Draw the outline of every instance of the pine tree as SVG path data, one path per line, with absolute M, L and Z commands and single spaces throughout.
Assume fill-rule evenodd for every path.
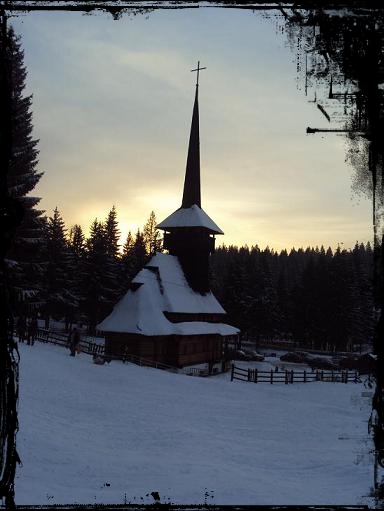
M 119 246 L 118 242 L 120 237 L 120 232 L 118 228 L 117 215 L 116 210 L 114 205 L 108 215 L 106 220 L 104 224 L 105 237 L 106 241 L 106 250 L 108 255 L 114 258 L 118 257 L 119 250 Z
M 221 303 L 228 314 L 228 322 L 237 326 L 241 329 L 243 336 L 247 336 L 251 327 L 254 323 L 253 316 L 250 311 L 253 306 L 253 301 L 249 294 L 249 279 L 247 273 L 247 269 L 249 258 L 249 250 L 243 247 L 239 249 L 232 246 L 227 249 L 227 255 L 228 261 L 226 267 L 226 272 L 222 281 Z
M 278 323 L 278 309 L 277 280 L 277 276 L 274 271 L 274 252 L 267 247 L 261 255 L 262 294 L 262 322 L 265 337 L 274 337 L 276 333 L 276 327 Z
M 27 307 L 22 308 L 22 303 L 29 304 L 28 308 L 39 306 L 39 294 L 42 290 L 41 282 L 44 271 L 43 251 L 44 239 L 43 232 L 44 222 L 41 216 L 43 212 L 35 208 L 41 199 L 28 195 L 36 186 L 43 174 L 36 171 L 38 152 L 37 148 L 38 140 L 33 139 L 32 133 L 33 129 L 31 108 L 32 104 L 32 96 L 23 96 L 27 74 L 24 64 L 24 53 L 21 47 L 20 37 L 16 36 L 11 26 L 9 31 L 12 53 L 12 99 L 11 106 L 13 123 L 12 124 L 12 152 L 7 179 L 8 192 L 11 197 L 19 200 L 24 210 L 24 216 L 20 227 L 16 230 L 13 245 L 7 256 L 10 268 L 10 280 L 13 287 L 19 313 L 27 313 Z
M 46 321 L 46 328 L 48 328 L 50 318 L 59 319 L 71 317 L 74 311 L 78 306 L 78 296 L 75 287 L 74 279 L 75 273 L 73 264 L 74 260 L 70 251 L 66 236 L 66 230 L 64 222 L 57 207 L 56 207 L 52 217 L 48 218 L 46 225 L 46 239 L 48 265 L 46 273 L 47 289 L 46 303 L 44 309 Z
M 160 234 L 156 227 L 157 223 L 155 213 L 152 211 L 149 218 L 144 226 L 143 231 L 143 235 L 145 247 L 147 255 L 152 255 L 157 252 L 161 251 L 161 243 Z
M 98 221 L 97 217 L 91 225 L 89 238 L 87 239 L 85 245 L 88 253 L 103 254 L 107 253 L 106 252 L 106 238 L 103 223 Z
M 94 334 L 97 322 L 101 314 L 101 310 L 103 301 L 103 283 L 105 260 L 106 244 L 103 226 L 96 218 L 92 224 L 90 230 L 90 235 L 86 242 L 83 271 L 81 275 L 81 284 L 82 298 L 81 309 L 87 320 L 89 333 Z
M 279 266 L 277 274 L 278 278 L 277 283 L 277 304 L 279 312 L 278 325 L 279 333 L 279 337 L 285 340 L 289 339 L 291 334 L 290 327 L 291 321 L 290 321 L 292 306 L 291 298 L 292 294 L 288 284 L 288 255 L 287 250 L 282 250 L 280 253 L 278 258 L 279 262 Z
M 134 242 L 134 240 L 131 231 L 129 231 L 125 242 L 123 246 L 122 257 L 123 258 L 128 258 L 131 254 L 133 250 Z
M 221 245 L 215 249 L 215 252 L 211 255 L 210 264 L 210 276 L 211 288 L 215 296 L 216 296 L 220 303 L 225 303 L 223 302 L 225 294 L 224 285 L 225 277 L 227 273 L 228 263 L 228 250 L 225 245 Z
M 0 186 L 1 202 L 1 230 L 2 238 L 1 249 L 3 261 L 0 270 L 1 335 L 0 350 L 0 394 L 1 410 L 0 433 L 0 496 L 7 509 L 15 509 L 14 495 L 14 485 L 16 468 L 19 458 L 16 448 L 16 436 L 18 428 L 17 412 L 18 396 L 18 353 L 13 333 L 13 312 L 11 306 L 9 292 L 8 272 L 4 262 L 16 229 L 22 221 L 22 208 L 19 201 L 10 196 L 7 186 L 6 180 L 9 170 L 12 153 L 12 110 L 11 106 L 12 96 L 12 43 L 7 26 L 7 18 L 3 9 L 0 18 L 0 166 L 2 177 Z
M 84 268 L 81 275 L 82 305 L 82 310 L 86 317 L 88 324 L 88 329 L 90 334 L 94 335 L 96 330 L 96 326 L 103 318 L 109 314 L 123 291 L 121 278 L 121 272 L 120 261 L 116 258 L 108 254 L 108 243 L 105 226 L 104 224 L 95 219 L 91 226 L 89 238 L 86 241 L 86 247 L 84 259 Z
M 79 259 L 83 256 L 85 247 L 85 237 L 82 230 L 81 225 L 76 224 L 72 226 L 69 232 L 69 238 L 68 243 L 71 250 L 75 257 Z
M 126 240 L 124 244 L 121 257 L 122 273 L 122 284 L 124 289 L 127 290 L 132 279 L 136 273 L 136 260 L 134 252 L 134 247 L 135 241 L 130 231 L 129 230 Z
M 335 252 L 329 267 L 329 316 L 327 319 L 327 329 L 330 342 L 338 349 L 346 349 L 349 343 L 351 342 L 354 329 L 354 303 L 356 303 L 356 288 L 353 281 L 353 276 L 350 270 L 348 256 L 346 252 L 338 247 Z
M 65 327 L 67 331 L 70 329 L 75 321 L 81 322 L 82 320 L 80 312 L 81 311 L 80 306 L 83 300 L 82 289 L 82 280 L 80 276 L 82 275 L 84 270 L 85 248 L 85 238 L 81 226 L 77 224 L 71 227 L 67 241 L 69 256 L 69 268 L 70 276 L 69 281 L 70 285 L 69 289 L 74 301 L 77 305 L 74 307 L 69 306 L 66 311 L 65 318 Z
M 138 229 L 136 233 L 133 249 L 132 258 L 133 256 L 133 271 L 135 275 L 144 265 L 148 259 L 148 254 L 146 248 L 145 239 L 143 233 Z
M 326 341 L 326 337 L 322 329 L 322 322 L 321 309 L 324 304 L 320 299 L 320 283 L 317 277 L 317 264 L 314 255 L 310 252 L 307 253 L 308 260 L 302 276 L 302 282 L 301 289 L 302 295 L 299 304 L 301 310 L 303 330 L 303 341 L 310 347 L 319 347 Z
M 368 340 L 373 338 L 375 317 L 374 302 L 374 291 L 371 279 L 371 274 L 373 262 L 372 254 L 366 251 L 364 244 L 358 244 L 357 241 L 352 253 L 354 277 L 354 282 L 356 289 L 356 302 L 354 308 L 354 342 L 357 344 L 365 344 Z

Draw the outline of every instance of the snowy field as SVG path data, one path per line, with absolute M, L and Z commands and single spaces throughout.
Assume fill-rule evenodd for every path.
M 361 395 L 366 390 L 363 385 L 319 382 L 289 385 L 230 382 L 230 376 L 199 378 L 116 362 L 101 366 L 93 364 L 91 357 L 84 354 L 71 358 L 66 348 L 38 343 L 32 347 L 20 343 L 20 389 L 18 449 L 23 466 L 17 469 L 15 484 L 16 504 L 92 504 L 155 503 L 150 492 L 158 492 L 162 503 L 185 504 L 249 504 L 266 505 L 299 504 L 338 505 L 367 504 L 373 507 L 373 499 L 367 497 L 373 484 L 372 442 L 367 433 L 367 423 L 370 413 L 370 399 Z

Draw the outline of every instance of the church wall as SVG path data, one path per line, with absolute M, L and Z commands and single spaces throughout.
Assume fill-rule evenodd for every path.
M 116 356 L 132 355 L 153 361 L 175 366 L 177 365 L 177 344 L 175 336 L 147 336 L 130 333 L 125 333 L 105 332 L 105 351 L 106 355 L 110 354 Z
M 213 362 L 222 360 L 222 348 L 223 344 L 221 335 L 202 335 L 196 336 L 190 335 L 192 336 L 180 336 L 179 345 L 179 366 L 186 366 L 201 363 Z
M 136 334 L 125 333 L 105 332 L 105 351 L 106 355 L 120 356 L 131 355 L 177 367 L 181 367 L 201 363 L 211 363 L 222 360 L 223 338 L 219 335 L 159 336 L 144 336 Z

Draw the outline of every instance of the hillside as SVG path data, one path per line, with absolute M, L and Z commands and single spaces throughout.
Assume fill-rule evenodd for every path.
M 373 484 L 372 444 L 367 434 L 367 422 L 370 412 L 370 399 L 361 395 L 365 390 L 362 384 L 316 383 L 285 385 L 231 383 L 228 375 L 209 378 L 190 377 L 117 362 L 101 366 L 93 364 L 91 357 L 84 354 L 71 358 L 67 349 L 39 343 L 34 346 L 20 345 L 20 391 L 18 449 L 23 466 L 18 468 L 15 484 L 16 504 L 121 504 L 125 502 L 154 503 L 151 492 L 159 492 L 160 501 L 178 504 L 341 504 L 371 504 L 370 499 L 365 498 Z

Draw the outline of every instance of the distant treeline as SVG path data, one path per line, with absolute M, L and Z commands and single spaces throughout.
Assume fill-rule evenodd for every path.
M 379 308 L 380 304 L 374 297 L 374 288 L 380 287 L 380 283 L 374 287 L 373 250 L 369 243 L 365 245 L 357 243 L 352 250 L 315 248 L 284 250 L 278 253 L 268 248 L 261 250 L 257 247 L 218 247 L 212 259 L 212 277 L 213 291 L 228 313 L 228 321 L 241 328 L 243 335 L 259 340 L 272 339 L 281 339 L 292 340 L 305 346 L 324 347 L 343 349 L 349 345 L 367 343 L 372 340 L 375 321 L 375 308 Z M 375 278 L 381 281 L 381 276 Z
M 211 259 L 211 274 L 212 290 L 228 313 L 227 321 L 241 329 L 243 336 L 259 339 L 291 339 L 304 345 L 345 347 L 349 344 L 366 343 L 372 339 L 375 318 L 374 311 L 380 304 L 374 303 L 373 268 L 373 251 L 370 244 L 357 244 L 352 250 L 313 248 L 276 252 L 268 248 L 224 246 L 218 247 Z M 94 220 L 86 238 L 80 225 L 75 225 L 68 230 L 60 213 L 56 207 L 52 217 L 42 219 L 38 242 L 33 252 L 22 242 L 14 252 L 15 260 L 9 262 L 9 272 L 16 305 L 16 314 L 30 315 L 37 311 L 49 323 L 49 318 L 64 319 L 68 326 L 74 322 L 86 323 L 90 334 L 95 333 L 96 325 L 110 312 L 117 301 L 127 290 L 132 279 L 154 253 L 161 250 L 161 234 L 156 228 L 156 217 L 153 211 L 143 227 L 133 234 L 129 232 L 123 247 L 119 245 L 120 234 L 116 210 L 113 206 L 104 221 Z

